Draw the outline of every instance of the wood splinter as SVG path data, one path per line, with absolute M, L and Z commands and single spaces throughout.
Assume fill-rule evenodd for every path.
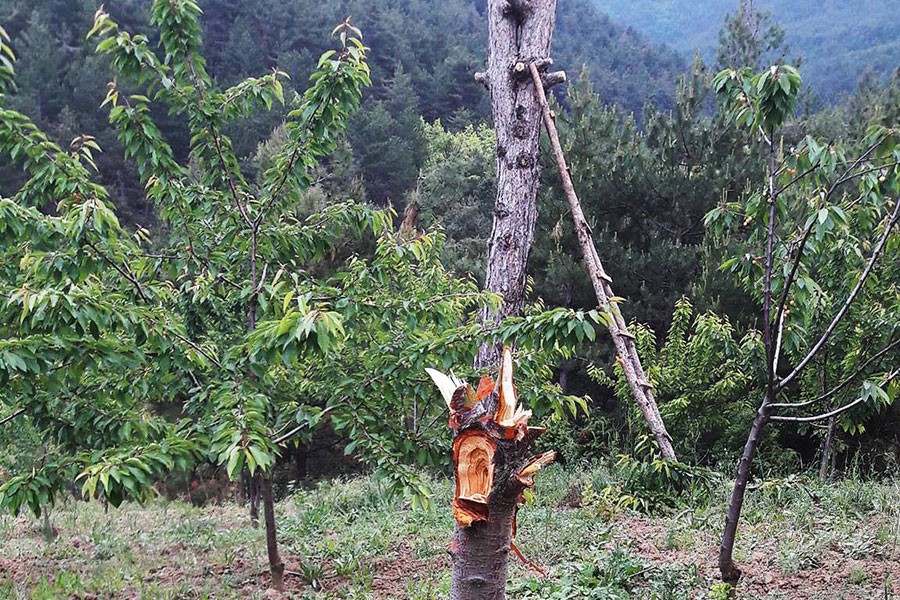
M 532 413 L 518 404 L 516 387 L 513 381 L 513 363 L 511 350 L 507 347 L 503 350 L 497 382 L 484 375 L 476 389 L 455 377 L 432 369 L 425 369 L 438 388 L 450 411 L 449 426 L 454 431 L 453 456 L 455 491 L 452 508 L 458 526 L 451 547 L 455 570 L 460 571 L 458 581 L 467 581 L 468 561 L 506 561 L 510 551 L 522 556 L 511 540 L 515 534 L 515 515 L 518 505 L 524 501 L 523 492 L 535 486 L 535 473 L 555 461 L 556 451 L 530 456 L 528 450 L 544 429 L 527 425 Z M 474 539 L 479 540 L 479 548 L 472 547 Z M 540 571 L 539 567 L 525 561 L 527 565 Z

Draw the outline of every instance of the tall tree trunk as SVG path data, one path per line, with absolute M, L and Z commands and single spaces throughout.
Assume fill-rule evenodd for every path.
M 259 481 L 260 494 L 262 498 L 265 520 L 266 539 L 267 551 L 273 588 L 278 591 L 284 591 L 283 577 L 284 571 L 284 564 L 280 556 L 277 544 L 277 535 L 275 519 L 274 502 L 271 479 L 269 474 L 262 474 Z
M 490 89 L 493 121 L 497 139 L 496 155 L 497 181 L 493 226 L 488 245 L 485 289 L 500 295 L 503 301 L 497 314 L 485 309 L 481 316 L 483 323 L 492 324 L 509 315 L 520 315 L 524 311 L 527 261 L 532 244 L 537 211 L 536 202 L 540 177 L 539 151 L 540 129 L 540 109 L 527 70 L 521 67 L 532 61 L 548 59 L 555 18 L 556 0 L 490 0 L 488 7 L 489 49 L 487 72 L 475 76 Z M 500 349 L 496 344 L 486 343 L 480 348 L 475 367 L 483 370 L 499 363 Z
M 554 156 L 569 205 L 578 239 L 599 306 L 608 313 L 610 320 L 608 326 L 629 388 L 659 446 L 661 454 L 667 459 L 675 460 L 676 456 L 652 391 L 652 385 L 646 377 L 637 350 L 634 337 L 628 330 L 627 325 L 616 303 L 612 300 L 614 296 L 611 286 L 611 279 L 605 272 L 575 190 L 559 139 L 552 112 L 546 98 L 537 64 L 531 63 L 528 68 L 535 86 L 544 122 L 548 132 Z
M 485 308 L 480 316 L 483 324 L 491 325 L 510 315 L 521 315 L 524 311 L 527 261 L 532 245 L 537 212 L 536 202 L 540 178 L 540 112 L 537 98 L 527 71 L 521 67 L 536 59 L 548 60 L 556 10 L 556 0 L 489 0 L 487 9 L 488 17 L 489 47 L 487 72 L 475 75 L 490 90 L 493 122 L 497 139 L 496 151 L 497 187 L 492 231 L 488 243 L 485 289 L 500 295 L 503 300 L 496 314 Z M 465 523 L 457 519 L 452 551 L 453 563 L 451 600 L 505 599 L 508 557 L 512 538 L 512 524 L 518 492 L 511 499 L 505 496 L 514 492 L 514 487 L 497 490 L 490 499 L 491 512 L 476 522 Z M 486 369 L 500 363 L 501 347 L 487 339 L 481 346 L 475 362 L 476 369 Z M 492 473 L 494 460 L 506 460 L 504 450 L 489 457 Z M 457 491 L 460 483 L 457 469 Z

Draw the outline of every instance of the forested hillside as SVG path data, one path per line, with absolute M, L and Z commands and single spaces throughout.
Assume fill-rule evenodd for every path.
M 886 77 L 900 66 L 900 22 L 897 17 L 897 4 L 890 0 L 819 1 L 813 0 L 755 0 L 756 9 L 770 12 L 784 28 L 790 50 L 788 58 L 800 57 L 804 68 L 805 80 L 827 103 L 854 89 L 860 77 L 870 69 L 880 77 Z M 658 42 L 664 43 L 688 56 L 698 51 L 706 60 L 713 60 L 724 16 L 736 9 L 740 0 L 706 0 L 702 2 L 683 0 L 650 0 L 639 2 L 624 0 L 591 0 L 604 12 L 608 14 L 619 24 L 630 27 Z
M 453 130 L 489 119 L 488 94 L 472 77 L 486 62 L 487 32 L 479 3 L 468 0 L 404 0 L 396 3 L 377 0 L 348 0 L 341 2 L 258 0 L 211 0 L 203 3 L 205 44 L 210 72 L 225 86 L 245 77 L 263 75 L 276 66 L 291 76 L 291 86 L 303 88 L 317 57 L 329 46 L 327 36 L 335 24 L 348 16 L 365 32 L 365 41 L 371 48 L 373 84 L 349 134 L 355 173 L 362 178 L 367 198 L 372 202 L 402 204 L 404 194 L 411 189 L 422 166 L 424 139 L 419 117 L 430 123 L 438 119 Z M 99 106 L 106 92 L 106 64 L 83 39 L 99 3 L 92 0 L 0 0 L 0 22 L 13 39 L 19 54 L 18 93 L 10 101 L 64 142 L 89 130 L 107 151 L 99 157 L 106 177 L 114 177 L 113 195 L 126 220 L 144 222 L 151 217 L 133 173 L 124 165 Z M 640 116 L 645 103 L 669 109 L 672 105 L 672 84 L 687 63 L 673 52 L 649 42 L 636 33 L 614 25 L 586 0 L 575 0 L 561 5 L 553 59 L 573 75 L 586 67 L 604 99 Z M 239 157 L 252 157 L 258 144 L 283 117 L 275 110 L 246 121 L 233 130 Z M 146 31 L 150 0 L 121 0 L 109 4 L 108 11 L 133 31 Z M 162 123 L 177 155 L 184 156 L 187 141 L 182 130 L 168 128 Z M 0 164 L 0 187 L 9 187 L 11 174 Z

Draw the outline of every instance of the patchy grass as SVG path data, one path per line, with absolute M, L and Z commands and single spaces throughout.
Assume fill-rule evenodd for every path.
M 233 504 L 195 508 L 180 502 L 127 505 L 106 512 L 101 504 L 70 502 L 56 508 L 52 517 L 56 538 L 47 542 L 38 521 L 29 516 L 0 518 L 0 598 L 281 598 L 269 590 L 262 528 L 251 528 L 245 509 Z M 628 512 L 606 486 L 614 482 L 611 472 L 597 469 L 576 475 L 553 469 L 540 480 L 535 500 L 520 511 L 518 545 L 528 557 L 549 569 L 542 579 L 513 560 L 509 597 L 523 599 L 626 598 L 725 598 L 726 590 L 716 583 L 715 558 L 729 485 L 723 481 L 714 485 L 705 506 L 677 508 L 651 517 Z M 735 556 L 745 573 L 736 597 L 778 599 L 900 599 L 900 484 L 847 481 L 830 487 L 798 478 L 767 482 L 749 493 Z M 280 537 L 289 572 L 287 598 L 446 598 L 449 587 L 449 559 L 445 553 L 453 525 L 445 500 L 426 510 L 415 510 L 374 480 L 358 479 L 320 484 L 313 489 L 296 492 L 278 504 Z M 447 499 L 451 491 L 448 482 L 434 481 L 436 498 Z

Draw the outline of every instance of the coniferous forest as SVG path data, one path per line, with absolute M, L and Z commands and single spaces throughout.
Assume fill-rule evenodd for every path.
M 900 598 L 900 33 L 891 3 L 717 2 L 566 0 L 290 0 L 0 0 L 0 598 Z

